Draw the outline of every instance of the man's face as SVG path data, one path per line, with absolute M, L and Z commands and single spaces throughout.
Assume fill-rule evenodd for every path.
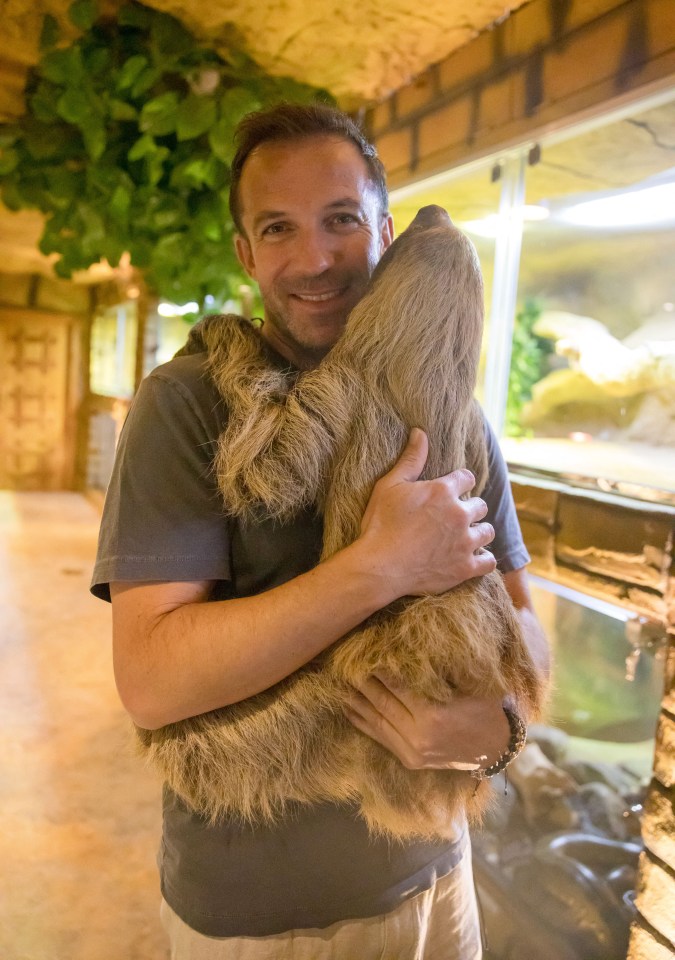
M 391 218 L 381 213 L 375 188 L 369 179 L 367 166 L 354 144 L 340 138 L 322 135 L 291 142 L 268 142 L 255 149 L 246 161 L 240 183 L 239 197 L 244 234 L 235 238 L 237 254 L 248 274 L 258 282 L 265 309 L 264 337 L 283 356 L 301 368 L 314 367 L 342 334 L 348 314 L 365 292 L 371 272 L 394 236 Z

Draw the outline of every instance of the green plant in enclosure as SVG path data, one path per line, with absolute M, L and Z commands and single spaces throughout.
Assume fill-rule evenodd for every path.
M 521 309 L 516 315 L 514 326 L 505 418 L 505 431 L 507 436 L 515 437 L 524 435 L 526 432 L 521 425 L 521 412 L 524 404 L 531 399 L 533 386 L 546 374 L 546 359 L 552 351 L 552 344 L 533 333 L 533 327 L 541 313 L 542 307 L 536 300 L 526 299 Z
M 96 0 L 74 0 L 67 13 L 82 34 L 68 46 L 58 46 L 59 26 L 49 14 L 43 20 L 40 61 L 30 74 L 26 92 L 26 114 L 17 123 L 0 127 L 0 184 L 3 202 L 11 211 L 34 207 L 47 216 L 39 247 L 44 254 L 59 254 L 54 270 L 64 278 L 103 259 L 115 267 L 126 250 L 153 292 L 175 302 L 197 301 L 201 305 L 208 294 L 218 302 L 234 295 L 244 278 L 233 252 L 228 202 L 233 129 L 244 114 L 277 101 L 331 100 L 327 93 L 289 79 L 269 77 L 242 50 L 233 45 L 224 56 L 202 46 L 178 20 L 132 1 L 121 8 L 114 18 L 99 17 Z

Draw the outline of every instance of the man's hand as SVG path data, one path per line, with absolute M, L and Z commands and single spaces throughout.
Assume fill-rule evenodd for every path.
M 510 738 L 509 724 L 499 699 L 456 696 L 447 704 L 434 703 L 397 684 L 381 673 L 370 678 L 355 692 L 345 713 L 354 726 L 392 752 L 407 769 L 445 769 L 468 770 L 489 766 L 497 760 L 507 748 Z
M 495 558 L 483 548 L 495 537 L 492 525 L 482 521 L 488 511 L 485 502 L 476 497 L 462 501 L 461 496 L 473 488 L 475 480 L 470 471 L 463 469 L 431 481 L 419 481 L 428 455 L 428 439 L 422 430 L 414 427 L 407 445 L 397 463 L 375 486 L 363 518 L 361 534 L 356 542 L 367 551 L 371 570 L 388 581 L 393 598 L 407 595 L 440 594 L 470 578 L 495 570 Z

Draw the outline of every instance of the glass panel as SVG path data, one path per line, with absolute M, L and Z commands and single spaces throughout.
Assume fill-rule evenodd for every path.
M 492 301 L 495 254 L 495 245 L 501 190 L 501 178 L 493 180 L 492 175 L 494 164 L 491 160 L 466 170 L 441 175 L 391 193 L 391 211 L 394 217 L 396 233 L 400 234 L 411 222 L 419 209 L 425 205 L 436 204 L 446 209 L 454 222 L 469 235 L 476 247 L 481 262 L 485 291 L 486 317 L 480 368 L 476 394 L 482 403 L 484 395 L 486 353 L 485 348 L 489 338 L 489 312 Z
M 546 219 L 525 221 L 504 448 L 508 461 L 541 470 L 597 479 L 606 489 L 617 488 L 652 500 L 652 489 L 675 492 L 675 202 L 675 100 L 628 116 L 543 148 L 540 163 L 527 169 L 525 203 Z
M 546 722 L 568 733 L 573 740 L 575 756 L 602 762 L 613 762 L 629 767 L 647 781 L 651 775 L 655 732 L 664 685 L 664 667 L 665 633 L 661 643 L 646 644 L 637 657 L 638 647 L 632 640 L 631 623 L 627 611 L 599 602 L 596 610 L 588 605 L 592 600 L 557 587 L 552 591 L 539 579 L 531 578 L 532 596 L 537 614 L 551 643 L 554 667 L 552 693 Z

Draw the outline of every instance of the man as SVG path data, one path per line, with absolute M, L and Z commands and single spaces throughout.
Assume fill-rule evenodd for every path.
M 474 483 L 466 469 L 434 481 L 418 482 L 427 453 L 425 433 L 415 429 L 399 461 L 373 490 L 357 541 L 320 564 L 321 522 L 310 509 L 284 526 L 265 520 L 250 526 L 226 520 L 211 469 L 216 443 L 227 416 L 201 354 L 182 356 L 157 369 L 143 384 L 125 426 L 106 506 L 93 588 L 102 597 L 112 596 L 114 665 L 120 697 L 135 723 L 149 730 L 250 697 L 292 673 L 376 611 L 400 596 L 442 592 L 499 566 L 542 670 L 546 669 L 545 644 L 531 608 L 523 568 L 528 559 L 518 530 L 503 463 L 491 439 L 492 477 L 484 498 L 459 499 Z M 465 823 L 456 823 L 455 840 L 399 844 L 369 837 L 354 808 L 329 804 L 299 808 L 274 828 L 252 828 L 233 821 L 211 826 L 165 787 L 163 840 L 160 858 L 163 921 L 172 941 L 172 958 L 297 958 L 474 960 L 481 952 Z M 261 333 L 273 363 L 302 370 L 314 367 L 339 338 L 349 313 L 365 291 L 372 269 L 393 238 L 383 171 L 373 149 L 347 117 L 328 107 L 281 106 L 246 119 L 240 127 L 230 195 L 238 258 L 260 288 L 265 310 Z M 347 715 L 359 730 L 381 742 L 409 768 L 490 765 L 507 753 L 510 728 L 500 702 L 463 698 L 441 709 L 375 676 L 355 693 Z

